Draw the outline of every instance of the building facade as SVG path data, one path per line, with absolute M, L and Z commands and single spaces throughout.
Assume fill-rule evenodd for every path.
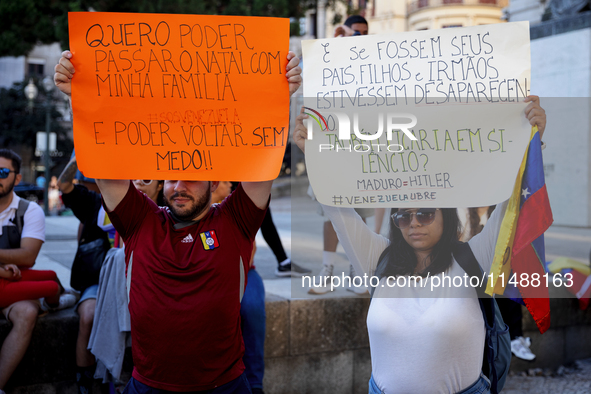
M 509 6 L 509 0 L 373 0 L 369 2 L 359 0 L 350 2 L 350 8 L 359 9 L 368 21 L 370 26 L 370 34 L 377 34 L 454 27 L 461 27 L 504 22 L 505 18 L 503 9 Z M 314 23 L 317 34 L 312 34 L 317 38 L 332 37 L 337 24 L 333 23 L 335 14 L 346 15 L 347 9 L 343 3 L 337 3 L 334 8 L 328 7 L 325 1 L 320 1 L 317 10 L 311 12 L 317 19 L 307 23 Z M 535 7 L 541 4 L 539 0 L 514 0 L 511 2 L 533 2 Z M 514 9 L 517 13 L 521 12 L 522 7 Z M 541 19 L 540 12 L 537 21 Z

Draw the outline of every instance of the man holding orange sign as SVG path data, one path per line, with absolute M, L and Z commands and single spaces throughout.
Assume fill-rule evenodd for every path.
M 234 193 L 221 204 L 211 207 L 211 192 L 217 188 L 219 182 L 178 180 L 165 180 L 164 195 L 168 208 L 160 208 L 134 188 L 130 181 L 97 179 L 109 217 L 126 244 L 127 286 L 132 331 L 132 347 L 135 366 L 131 380 L 126 389 L 126 393 L 200 392 L 217 393 L 250 393 L 242 359 L 244 348 L 240 327 L 240 303 L 244 291 L 254 237 L 263 219 L 269 200 L 272 181 L 243 182 Z M 62 92 L 70 95 L 75 70 L 71 61 L 73 54 L 66 50 L 56 67 L 55 82 Z M 299 59 L 289 51 L 285 71 L 290 95 L 301 86 Z

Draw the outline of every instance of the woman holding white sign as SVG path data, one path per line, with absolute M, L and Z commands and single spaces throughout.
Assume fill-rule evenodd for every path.
M 389 239 L 373 232 L 352 209 L 323 206 L 334 227 L 350 261 L 357 272 L 380 278 L 370 282 L 375 290 L 367 317 L 372 366 L 372 375 L 369 385 L 369 393 L 491 393 L 491 383 L 482 371 L 486 329 L 476 292 L 465 280 L 455 282 L 466 275 L 456 260 L 456 248 L 459 242 L 460 226 L 456 208 L 393 209 Z M 491 269 L 497 237 L 507 202 L 498 205 L 481 233 L 470 240 L 468 244 L 485 274 Z M 538 125 L 540 138 L 544 131 L 546 118 L 537 96 L 529 96 L 525 114 L 531 125 Z M 303 152 L 308 131 L 303 122 L 308 116 L 302 112 L 297 118 L 294 140 Z M 446 276 L 450 283 L 444 286 Z

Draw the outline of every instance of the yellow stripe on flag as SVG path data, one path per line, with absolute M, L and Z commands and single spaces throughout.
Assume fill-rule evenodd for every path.
M 505 215 L 502 221 L 495 249 L 494 257 L 490 272 L 489 280 L 487 286 L 486 293 L 492 297 L 493 293 L 501 295 L 504 293 L 511 271 L 511 260 L 512 250 L 516 227 L 520 209 L 522 179 L 525 170 L 529 148 L 528 144 L 515 182 L 513 192 L 509 200 Z M 536 125 L 531 130 L 530 141 L 538 130 Z
M 201 233 L 200 236 L 203 245 L 206 250 L 209 250 L 210 248 L 211 247 L 207 244 L 206 239 L 205 233 Z

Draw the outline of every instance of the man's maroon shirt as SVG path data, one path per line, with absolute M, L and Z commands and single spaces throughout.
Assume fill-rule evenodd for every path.
M 213 206 L 203 219 L 186 227 L 174 229 L 175 222 L 167 208 L 160 208 L 131 184 L 126 195 L 109 217 L 125 243 L 129 308 L 131 318 L 132 350 L 135 367 L 133 373 L 135 379 L 154 388 L 172 391 L 192 391 L 209 390 L 239 377 L 245 369 L 242 360 L 244 349 L 240 325 L 240 302 L 244 289 L 254 239 L 266 212 L 257 208 L 240 186 L 222 203 Z

